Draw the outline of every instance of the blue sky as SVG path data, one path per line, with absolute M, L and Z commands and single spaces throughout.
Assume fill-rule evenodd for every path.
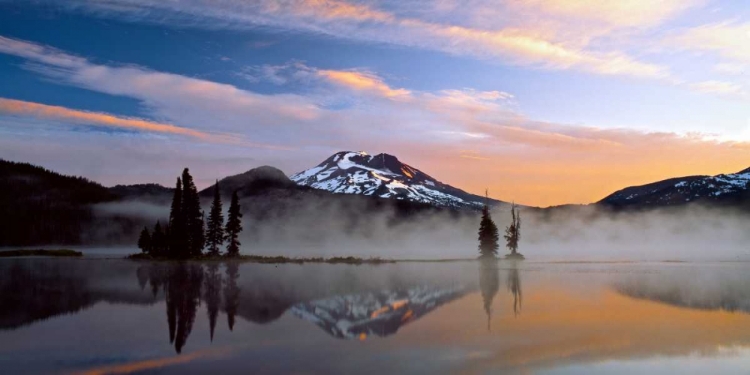
M 749 165 L 750 114 L 747 67 L 750 62 L 750 9 L 740 1 L 644 1 L 524 0 L 509 2 L 439 0 L 432 2 L 302 0 L 204 1 L 113 0 L 92 2 L 76 1 L 0 2 L 0 158 L 32 162 L 66 173 L 82 175 L 108 184 L 150 182 L 169 184 L 182 167 L 189 166 L 202 184 L 264 164 L 275 165 L 290 174 L 313 166 L 334 152 L 347 149 L 392 153 L 439 179 L 475 193 L 489 187 L 494 197 L 539 205 L 591 202 L 625 186 L 683 174 L 711 174 L 741 170 Z

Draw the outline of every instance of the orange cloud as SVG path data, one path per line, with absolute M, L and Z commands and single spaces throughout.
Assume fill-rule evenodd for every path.
M 134 118 L 119 117 L 105 113 L 81 111 L 58 106 L 54 106 L 11 99 L 0 98 L 0 113 L 11 115 L 15 115 L 28 116 L 47 119 L 75 122 L 98 126 L 121 128 L 152 132 L 182 135 L 202 139 L 210 139 L 216 136 L 210 134 L 195 130 L 157 122 Z
M 375 10 L 365 5 L 352 4 L 344 1 L 326 0 L 304 0 L 296 3 L 291 9 L 297 15 L 330 19 L 344 19 L 360 21 L 373 21 L 388 22 L 393 20 L 393 16 L 388 13 Z
M 363 27 L 380 26 L 390 28 L 374 35 L 388 33 L 387 41 L 448 51 L 452 53 L 469 54 L 484 57 L 509 59 L 511 63 L 536 65 L 547 68 L 558 69 L 576 68 L 593 73 L 608 75 L 625 75 L 652 78 L 667 78 L 669 74 L 664 67 L 637 61 L 623 53 L 616 51 L 601 53 L 575 48 L 567 41 L 556 42 L 545 38 L 540 30 L 524 28 L 504 28 L 492 30 L 431 22 L 415 18 L 400 17 L 393 13 L 377 10 L 365 5 L 355 5 L 345 1 L 323 0 L 307 0 L 288 7 L 276 5 L 268 7 L 275 16 L 287 14 L 307 17 L 329 23 L 333 21 L 345 22 L 372 23 Z M 534 5 L 567 15 L 581 15 L 585 11 L 592 15 L 609 14 L 614 22 L 620 13 L 626 11 L 630 20 L 643 20 L 644 14 L 652 14 L 651 21 L 656 22 L 686 7 L 684 2 L 669 0 L 669 6 L 657 7 L 644 1 L 628 2 L 629 5 L 616 7 L 617 11 L 602 12 L 603 6 L 598 6 L 593 2 L 555 2 L 554 7 L 546 0 Z M 663 9 L 663 12 L 653 12 L 652 8 Z
M 410 91 L 403 89 L 394 89 L 383 82 L 380 78 L 373 74 L 361 72 L 353 71 L 319 70 L 318 74 L 332 82 L 342 86 L 357 90 L 373 92 L 380 96 L 388 98 L 394 98 L 407 97 L 410 95 Z

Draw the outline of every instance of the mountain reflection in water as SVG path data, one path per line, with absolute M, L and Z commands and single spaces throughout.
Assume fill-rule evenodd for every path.
M 576 364 L 575 373 L 585 373 L 586 367 L 609 360 L 636 360 L 658 356 L 723 355 L 750 346 L 750 291 L 750 273 L 742 266 L 634 265 L 547 265 L 511 262 L 383 265 L 379 266 L 267 265 L 226 262 L 199 263 L 137 262 L 114 260 L 71 260 L 38 258 L 0 260 L 0 361 L 14 373 L 38 373 L 73 372 L 100 364 L 111 373 L 158 363 L 161 371 L 170 372 L 188 364 L 200 373 L 208 363 L 226 373 L 242 373 L 246 366 L 263 365 L 252 372 L 269 373 L 308 371 L 315 373 L 350 373 L 367 365 L 371 372 L 478 373 L 528 368 L 540 373 Z M 83 331 L 90 344 L 72 339 Z M 107 336 L 109 327 L 119 327 L 116 336 Z M 48 354 L 43 359 L 35 356 L 37 348 Z M 173 361 L 163 349 L 184 359 Z M 372 363 L 374 357 L 393 360 Z M 73 318 L 85 314 L 83 322 Z

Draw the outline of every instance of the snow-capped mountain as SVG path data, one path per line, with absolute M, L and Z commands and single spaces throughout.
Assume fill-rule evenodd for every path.
M 733 203 L 746 202 L 750 197 L 750 168 L 731 174 L 721 174 L 714 176 L 690 176 L 665 180 L 645 185 L 625 188 L 610 195 L 598 203 L 618 207 L 673 206 L 698 201 L 709 203 Z
M 372 335 L 383 337 L 396 333 L 400 327 L 417 319 L 444 304 L 459 298 L 468 291 L 464 286 L 456 286 L 441 288 L 429 286 L 420 286 L 399 290 L 388 290 L 372 293 L 344 295 L 308 302 L 300 303 L 292 307 L 291 311 L 300 318 L 314 323 L 334 337 L 346 339 L 358 339 L 362 340 Z
M 474 195 L 440 182 L 419 170 L 399 161 L 395 156 L 383 153 L 373 156 L 363 152 L 342 151 L 333 155 L 315 167 L 296 174 L 289 177 L 297 184 L 336 193 L 365 195 L 399 199 L 431 204 L 444 207 L 467 208 L 481 208 L 485 201 L 484 197 Z M 487 203 L 494 205 L 504 202 L 489 199 Z

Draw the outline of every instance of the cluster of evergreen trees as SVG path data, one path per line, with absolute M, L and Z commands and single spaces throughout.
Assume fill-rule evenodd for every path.
M 485 204 L 482 211 L 482 217 L 480 223 L 480 227 L 478 232 L 480 259 L 491 259 L 496 257 L 498 249 L 499 234 L 498 229 L 491 217 L 488 205 Z M 517 252 L 520 239 L 521 218 L 516 205 L 512 203 L 511 210 L 512 219 L 510 225 L 506 228 L 504 237 L 506 241 L 506 245 L 510 252 L 509 257 L 522 257 Z
M 240 208 L 237 193 L 233 193 L 227 222 L 225 227 L 218 180 L 215 185 L 214 196 L 207 224 L 204 220 L 204 214 L 201 208 L 197 189 L 187 167 L 180 177 L 178 177 L 171 206 L 169 221 L 163 229 L 158 220 L 151 234 L 147 227 L 142 230 L 137 246 L 144 252 L 152 256 L 176 259 L 184 259 L 202 256 L 206 247 L 208 256 L 220 256 L 223 243 L 228 242 L 226 256 L 235 257 L 239 255 L 239 234 L 242 230 Z

